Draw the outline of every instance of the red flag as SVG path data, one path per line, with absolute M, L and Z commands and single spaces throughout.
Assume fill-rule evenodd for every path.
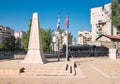
M 69 27 L 69 20 L 67 15 L 66 20 L 66 22 L 65 22 L 67 30 Z

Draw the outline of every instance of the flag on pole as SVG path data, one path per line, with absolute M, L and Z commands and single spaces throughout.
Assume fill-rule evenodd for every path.
M 67 15 L 65 24 L 67 29 L 69 28 L 69 20 Z
M 60 18 L 58 16 L 57 28 L 60 29 Z

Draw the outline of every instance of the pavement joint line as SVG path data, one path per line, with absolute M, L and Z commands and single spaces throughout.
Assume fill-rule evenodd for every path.
M 103 75 L 103 76 L 107 78 L 112 78 L 110 76 L 106 74 L 102 71 L 99 69 L 95 67 L 91 64 L 87 64 L 96 71 Z
M 116 78 L 114 79 L 119 78 L 120 78 L 120 77 L 118 77 L 114 76 L 109 78 L 113 79 Z

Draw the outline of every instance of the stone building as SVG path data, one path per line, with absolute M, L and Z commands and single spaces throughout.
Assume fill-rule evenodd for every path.
M 15 38 L 22 38 L 25 34 L 26 36 L 26 32 L 25 32 L 21 30 L 22 31 L 16 32 L 14 34 Z
M 87 42 L 91 42 L 91 37 L 92 39 L 91 32 L 87 31 L 79 31 L 78 34 L 78 44 L 82 45 L 87 44 L 89 43 Z
M 99 41 L 101 46 L 105 46 L 109 48 L 115 47 L 113 48 L 119 48 L 120 46 L 120 36 L 106 35 L 101 35 L 95 40 Z
M 1 25 L 0 26 L 0 45 L 2 43 L 5 38 L 11 36 L 11 35 L 14 36 L 14 30 L 9 27 L 5 27 Z
M 111 3 L 107 4 L 104 5 L 104 6 L 93 8 L 91 10 L 91 18 L 92 32 L 92 41 L 95 41 L 96 38 L 103 34 L 106 35 L 117 35 L 117 31 L 115 27 L 113 27 L 110 15 L 111 15 Z
M 66 45 L 67 41 L 67 35 L 65 31 L 64 31 L 60 34 L 59 32 L 55 32 L 55 33 L 53 37 L 54 47 L 54 51 L 58 51 L 58 43 L 59 43 L 59 49 L 62 49 L 63 45 Z M 69 31 L 68 36 L 68 45 L 72 45 L 72 37 L 73 37 Z M 58 42 L 58 38 L 59 38 L 59 42 Z
M 15 31 L 14 35 L 17 41 L 18 39 L 20 43 L 20 47 L 23 48 L 23 44 L 22 39 L 25 34 L 26 36 L 26 32 L 25 32 L 21 30 L 22 31 L 16 32 Z

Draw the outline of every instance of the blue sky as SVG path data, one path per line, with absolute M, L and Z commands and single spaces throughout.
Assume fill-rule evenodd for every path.
M 8 26 L 12 28 L 16 31 L 18 31 L 22 30 L 27 31 L 29 26 L 29 22 L 32 17 L 32 15 L 34 12 L 38 12 L 40 21 L 40 27 L 45 28 L 51 28 L 55 30 L 55 31 L 57 30 L 56 25 L 57 25 L 57 21 L 58 13 L 60 12 L 61 25 L 61 29 L 66 29 L 65 25 L 65 21 L 67 13 L 69 13 L 69 30 L 72 34 L 76 38 L 79 30 L 84 30 L 91 31 L 90 16 L 90 9 L 96 7 L 103 6 L 103 5 L 111 2 L 111 0 L 0 0 L 0 24 L 4 26 Z

